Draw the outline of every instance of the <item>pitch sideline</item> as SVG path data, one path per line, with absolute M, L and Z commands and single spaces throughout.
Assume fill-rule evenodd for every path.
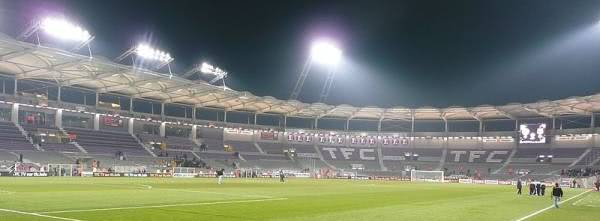
M 261 202 L 268 201 L 273 201 L 286 200 L 289 198 L 270 198 L 266 199 L 261 199 L 245 200 L 227 201 L 205 202 L 193 203 L 171 204 L 140 206 L 120 207 L 106 208 L 88 209 L 68 210 L 56 211 L 38 212 L 34 214 L 54 214 L 62 213 L 85 212 L 105 211 L 118 210 L 140 209 L 155 208 L 161 208 L 170 207 L 187 206 L 210 205 L 226 204 L 243 203 Z M 73 221 L 79 221 L 77 220 L 70 220 Z
M 550 206 L 534 212 L 526 216 L 520 218 L 514 221 L 523 221 L 548 210 L 554 208 L 554 205 L 553 205 L 551 206 Z M 572 197 L 567 199 L 560 202 L 559 201 L 559 205 L 576 198 L 584 194 L 591 192 L 593 190 L 587 190 Z
M 0 208 L 0 211 L 25 215 L 35 216 L 47 218 L 62 220 L 71 221 L 84 221 L 82 220 L 69 218 L 53 216 L 49 215 L 43 215 L 45 214 L 27 212 L 15 210 L 5 209 Z

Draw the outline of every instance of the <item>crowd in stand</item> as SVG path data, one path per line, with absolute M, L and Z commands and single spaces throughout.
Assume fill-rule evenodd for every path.
M 572 169 L 564 170 L 564 168 L 561 172 L 562 177 L 563 176 L 574 177 L 583 177 L 596 176 L 600 175 L 600 169 L 594 169 L 587 167 L 589 168 Z

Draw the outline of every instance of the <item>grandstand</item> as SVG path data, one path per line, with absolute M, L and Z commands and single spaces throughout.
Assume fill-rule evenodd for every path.
M 60 49 L 40 46 L 1 35 L 0 40 L 0 78 L 2 87 L 0 101 L 0 168 L 17 176 L 17 169 L 5 165 L 27 165 L 28 171 L 22 171 L 23 176 L 66 176 L 53 174 L 51 168 L 61 168 L 60 174 L 72 176 L 174 176 L 211 177 L 218 168 L 226 168 L 230 177 L 240 177 L 239 171 L 252 171 L 254 177 L 273 177 L 280 171 L 299 177 L 407 180 L 412 171 L 442 171 L 453 183 L 463 180 L 512 184 L 516 180 L 539 179 L 559 179 L 567 176 L 569 170 L 600 171 L 600 129 L 597 117 L 600 110 L 600 94 L 524 104 L 513 103 L 499 106 L 484 105 L 472 107 L 420 108 L 394 107 L 390 108 L 310 103 L 257 96 L 248 92 L 225 89 L 206 83 L 113 62 L 99 56 L 93 58 Z M 340 121 L 341 129 L 319 128 L 319 121 Z M 288 124 L 288 118 L 306 122 L 311 127 L 299 128 Z M 530 136 L 530 128 L 524 136 L 524 126 L 541 127 L 545 130 Z M 351 123 L 370 122 L 371 129 L 352 128 Z M 460 122 L 468 122 L 469 126 L 454 130 L 450 126 Z M 263 117 L 277 123 L 260 124 L 257 119 Z M 222 193 L 226 197 L 244 196 L 244 190 L 234 194 Z M 288 198 L 260 197 L 264 201 Z M 390 127 L 395 123 L 410 126 L 406 127 Z M 133 183 L 139 188 L 152 185 Z M 236 115 L 247 120 L 231 120 Z M 572 121 L 585 122 L 571 125 Z

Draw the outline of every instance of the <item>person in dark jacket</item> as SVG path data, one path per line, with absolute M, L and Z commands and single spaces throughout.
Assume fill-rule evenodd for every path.
M 529 193 L 530 195 L 534 195 L 535 189 L 535 183 L 534 185 L 533 180 L 531 180 L 529 186 Z
M 520 195 L 522 194 L 522 184 L 521 180 L 518 180 L 517 185 L 517 194 Z
M 218 180 L 218 184 L 222 184 L 223 177 L 224 173 L 224 169 L 219 169 L 221 170 L 217 170 L 216 173 Z
M 563 196 L 563 192 L 561 188 L 558 183 L 555 183 L 555 187 L 554 185 L 552 192 L 552 197 L 554 201 L 554 204 L 555 208 L 559 208 L 559 203 L 561 199 Z
M 545 193 L 546 185 L 543 181 L 541 184 L 541 196 L 545 196 Z
M 537 181 L 539 182 L 536 182 L 535 187 L 537 196 L 540 196 L 541 194 L 541 182 Z
M 285 175 L 283 171 L 284 170 L 280 170 L 279 172 L 280 182 L 285 182 Z

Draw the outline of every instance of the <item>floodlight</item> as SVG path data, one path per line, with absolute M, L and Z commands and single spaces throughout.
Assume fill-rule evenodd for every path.
M 207 74 L 213 74 L 219 76 L 223 76 L 227 74 L 228 73 L 219 68 L 205 62 L 203 62 L 200 69 L 201 72 Z
M 39 27 L 43 30 L 48 34 L 54 37 L 67 40 L 83 42 L 89 41 L 92 37 L 88 31 L 64 19 L 49 17 L 42 20 Z
M 135 48 L 134 52 L 139 56 L 145 59 L 154 60 L 167 63 L 172 61 L 173 59 L 170 55 L 170 54 L 160 50 L 153 48 L 146 44 L 142 43 L 141 43 Z
M 312 61 L 323 64 L 330 65 L 337 65 L 341 59 L 342 51 L 332 43 L 327 41 L 318 41 L 313 44 L 311 51 L 311 57 Z

